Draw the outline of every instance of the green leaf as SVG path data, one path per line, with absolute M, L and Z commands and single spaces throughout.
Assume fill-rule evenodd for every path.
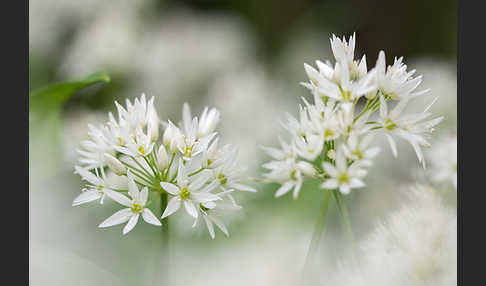
M 33 167 L 33 162 L 42 162 L 42 168 L 36 168 L 33 170 L 37 176 L 42 178 L 49 175 L 57 170 L 56 167 L 60 164 L 62 157 L 61 133 L 62 125 L 61 114 L 62 108 L 67 101 L 77 92 L 82 89 L 100 83 L 106 83 L 110 82 L 110 78 L 106 72 L 97 72 L 80 79 L 66 82 L 55 83 L 35 90 L 30 92 L 29 99 L 29 165 Z M 39 150 L 37 146 L 43 146 Z
M 108 83 L 110 82 L 110 78 L 108 74 L 104 72 L 96 72 L 81 79 L 65 82 L 55 83 L 35 90 L 30 93 L 30 110 L 41 113 L 46 112 L 50 112 L 54 109 L 60 108 L 65 103 L 78 91 L 83 88 L 102 82 Z

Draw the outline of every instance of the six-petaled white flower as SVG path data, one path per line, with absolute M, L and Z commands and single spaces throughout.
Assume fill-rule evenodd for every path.
M 107 189 L 106 193 L 111 199 L 127 207 L 117 212 L 102 222 L 99 226 L 101 228 L 117 225 L 127 222 L 126 226 L 123 229 L 123 234 L 125 234 L 132 230 L 138 222 L 140 215 L 142 215 L 143 220 L 150 224 L 161 226 L 160 222 L 150 209 L 145 207 L 148 199 L 148 188 L 144 187 L 140 192 L 137 186 L 133 179 L 129 178 L 128 181 L 128 193 L 130 198 L 118 192 Z

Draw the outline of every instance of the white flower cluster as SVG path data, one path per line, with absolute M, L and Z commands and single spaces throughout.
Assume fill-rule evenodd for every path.
M 192 117 L 189 106 L 184 104 L 182 122 L 177 126 L 170 121 L 161 122 L 154 107 L 154 97 L 148 101 L 143 94 L 132 103 L 127 99 L 126 108 L 115 102 L 118 112 L 117 120 L 110 111 L 108 123 L 97 127 L 89 125 L 89 140 L 82 141 L 79 151 L 81 166 L 75 166 L 76 172 L 88 183 L 81 194 L 73 200 L 73 206 L 98 200 L 102 203 L 106 196 L 126 207 L 102 222 L 98 227 L 106 227 L 128 222 L 122 231 L 124 235 L 136 225 L 140 215 L 148 223 L 159 226 L 161 222 L 148 207 L 157 197 L 168 196 L 167 207 L 163 210 L 162 219 L 176 212 L 183 205 L 187 213 L 194 218 L 193 226 L 197 225 L 199 218 L 203 217 L 212 238 L 215 238 L 213 223 L 227 235 L 227 230 L 217 214 L 224 209 L 240 209 L 232 195 L 233 191 L 244 191 L 255 192 L 255 189 L 240 183 L 241 170 L 236 163 L 237 149 L 230 145 L 218 146 L 219 139 L 215 129 L 220 120 L 220 113 L 215 109 L 205 108 L 200 117 Z M 127 181 L 126 188 L 118 189 L 107 178 L 114 174 Z M 159 142 L 159 127 L 162 123 L 165 127 L 161 144 Z
M 265 176 L 267 181 L 280 183 L 281 187 L 276 192 L 277 197 L 293 190 L 294 199 L 297 197 L 305 177 L 323 178 L 322 189 L 339 189 L 341 193 L 346 194 L 352 189 L 365 186 L 363 179 L 367 174 L 367 168 L 373 164 L 373 159 L 379 151 L 378 147 L 372 145 L 375 134 L 380 133 L 385 135 L 390 145 L 393 155 L 397 157 L 397 148 L 394 138 L 402 138 L 409 142 L 415 150 L 419 161 L 425 166 L 425 161 L 420 147 L 429 145 L 425 137 L 441 121 L 442 117 L 426 120 L 431 115 L 428 111 L 430 106 L 420 113 L 408 114 L 404 111 L 409 101 L 426 93 L 427 90 L 415 91 L 422 80 L 421 76 L 413 77 L 415 70 L 407 71 L 407 66 L 402 62 L 402 58 L 395 59 L 393 65 L 386 67 L 384 51 L 380 51 L 375 68 L 368 70 L 365 55 L 359 60 L 354 60 L 355 35 L 351 36 L 347 42 L 345 38 L 341 40 L 334 35 L 330 41 L 336 63 L 316 61 L 318 70 L 306 64 L 305 69 L 310 81 L 301 84 L 312 92 L 314 101 L 313 105 L 303 98 L 305 106 L 300 106 L 299 120 L 288 114 L 284 127 L 292 136 L 290 144 L 280 139 L 281 149 L 262 147 L 274 159 L 262 166 L 270 171 Z M 375 117 L 374 113 L 379 110 L 379 114 Z

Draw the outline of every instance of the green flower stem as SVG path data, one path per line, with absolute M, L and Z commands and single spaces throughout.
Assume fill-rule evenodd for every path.
M 167 216 L 166 218 L 162 219 L 161 233 L 162 239 L 162 246 L 165 256 L 164 254 L 162 269 L 165 278 L 164 278 L 167 284 L 171 284 L 169 282 L 169 264 L 170 266 L 169 259 L 169 221 Z M 162 194 L 161 192 L 161 215 L 160 213 L 161 217 L 163 213 L 167 206 L 168 200 L 168 196 L 167 192 L 163 192 Z
M 154 175 L 154 177 L 157 177 L 158 174 L 156 170 L 154 169 L 153 164 L 146 156 L 143 156 L 143 158 L 146 162 L 149 167 L 152 171 Z
M 144 176 L 144 178 L 150 181 L 153 180 L 153 177 L 148 175 L 147 173 L 128 163 L 121 161 L 123 165 L 124 165 L 133 171 L 135 171 L 139 173 L 137 174 Z
M 137 159 L 136 161 L 136 158 L 131 156 L 132 159 L 140 168 L 147 176 L 153 180 L 154 176 L 154 174 L 150 174 L 138 161 Z
M 175 153 L 172 153 L 171 159 L 167 168 L 166 169 L 165 173 L 164 174 L 164 180 L 167 180 L 168 178 L 169 172 L 172 165 L 174 161 L 175 157 Z
M 347 237 L 351 245 L 354 246 L 354 236 L 353 234 L 351 222 L 347 208 L 341 193 L 337 190 L 333 190 L 333 194 L 336 200 L 338 208 L 339 211 L 343 220 L 343 224 L 346 232 Z
M 143 185 L 148 185 L 150 187 L 154 187 L 154 185 L 152 181 L 148 180 L 143 177 L 139 175 L 135 172 L 132 172 L 132 174 L 136 176 L 141 180 L 144 182 L 140 184 Z
M 197 174 L 204 170 L 206 168 L 201 167 L 199 170 L 195 171 L 192 173 L 191 173 L 188 175 L 189 177 Z
M 328 191 L 324 191 L 324 197 L 322 201 L 321 209 L 321 213 L 316 223 L 314 231 L 310 245 L 307 253 L 306 260 L 304 268 L 304 271 L 309 268 L 316 252 L 317 252 L 319 244 L 325 225 L 330 197 L 332 192 Z

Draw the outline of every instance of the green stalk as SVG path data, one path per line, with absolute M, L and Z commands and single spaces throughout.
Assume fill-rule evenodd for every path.
M 309 267 L 318 249 L 319 244 L 325 225 L 331 192 L 327 191 L 324 191 L 324 197 L 322 201 L 321 208 L 321 213 L 316 223 L 312 238 L 307 254 L 305 263 L 304 270 L 309 270 Z
M 167 216 L 166 218 L 162 219 L 161 235 L 162 241 L 162 246 L 164 255 L 163 260 L 162 270 L 164 273 L 164 278 L 168 286 L 170 284 L 169 281 L 169 265 L 170 267 L 169 258 L 169 221 Z M 168 200 L 168 196 L 167 192 L 163 192 L 162 194 L 161 192 L 161 217 L 163 213 L 167 206 Z
M 333 190 L 333 194 L 336 200 L 338 208 L 339 211 L 343 220 L 343 224 L 345 229 L 348 240 L 353 248 L 354 244 L 354 236 L 351 223 L 350 216 L 343 198 L 341 193 L 337 190 Z

